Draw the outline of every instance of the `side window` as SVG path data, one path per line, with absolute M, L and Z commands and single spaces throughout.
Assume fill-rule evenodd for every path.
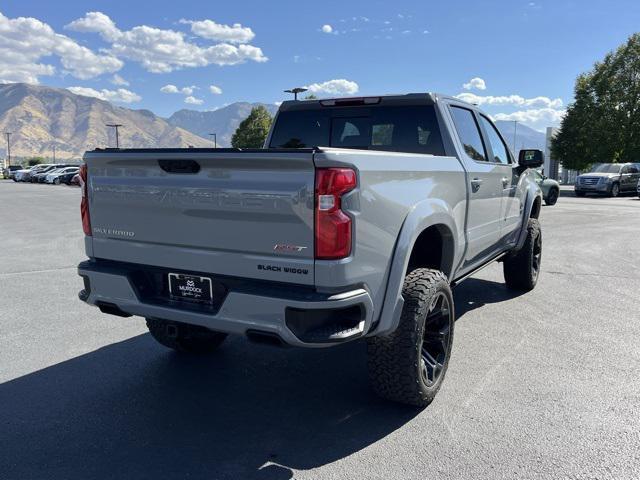
M 451 111 L 456 129 L 465 151 L 468 156 L 474 160 L 479 161 L 487 161 L 487 155 L 478 126 L 471 110 L 459 107 L 452 106 Z
M 630 173 L 630 168 L 631 167 L 627 166 L 622 167 L 620 174 L 626 174 Z
M 498 163 L 509 164 L 509 155 L 508 150 L 498 133 L 493 123 L 481 114 L 480 118 L 487 135 L 492 148 L 494 157 L 491 161 Z

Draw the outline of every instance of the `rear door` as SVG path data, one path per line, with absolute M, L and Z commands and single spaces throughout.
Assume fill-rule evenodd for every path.
M 498 247 L 500 236 L 500 223 L 504 173 L 501 166 L 489 161 L 490 151 L 485 144 L 476 116 L 472 110 L 452 103 L 449 107 L 457 135 L 458 148 L 462 155 L 468 173 L 469 189 L 469 199 L 467 217 L 467 225 L 468 245 L 464 268 L 470 268 L 493 254 Z
M 174 151 L 137 151 L 91 152 L 87 154 L 89 207 L 93 235 L 92 244 L 94 257 L 193 271 L 306 284 L 313 284 L 314 229 L 314 168 L 312 151 L 268 151 L 250 152 L 226 151 L 190 153 L 187 149 Z
M 494 164 L 495 170 L 500 173 L 500 180 L 502 188 L 502 198 L 500 220 L 501 238 L 503 243 L 509 243 L 517 232 L 522 220 L 521 210 L 522 208 L 520 195 L 518 195 L 517 189 L 520 176 L 514 168 L 513 160 L 506 143 L 491 120 L 483 114 L 479 114 L 480 124 L 484 132 L 488 149 L 491 151 L 489 161 Z

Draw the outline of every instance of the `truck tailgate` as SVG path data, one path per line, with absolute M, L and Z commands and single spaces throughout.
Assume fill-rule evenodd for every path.
M 88 167 L 88 194 L 92 233 L 91 245 L 93 257 L 192 271 L 313 285 L 314 205 L 314 166 L 312 150 L 280 151 L 193 151 L 182 149 L 163 151 L 110 150 L 89 152 L 84 156 Z

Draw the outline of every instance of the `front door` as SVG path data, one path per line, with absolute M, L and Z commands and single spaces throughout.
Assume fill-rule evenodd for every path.
M 514 167 L 514 163 L 507 146 L 493 122 L 484 115 L 480 115 L 480 124 L 484 131 L 491 154 L 490 160 L 501 174 L 502 196 L 501 219 L 501 234 L 502 244 L 507 244 L 512 242 L 517 234 L 522 221 L 522 206 L 521 197 L 517 191 L 518 184 L 520 176 Z

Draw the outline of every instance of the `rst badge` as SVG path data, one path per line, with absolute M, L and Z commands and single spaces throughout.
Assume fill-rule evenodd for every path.
M 299 246 L 287 244 L 275 244 L 273 250 L 276 252 L 282 253 L 301 252 L 308 248 L 305 246 Z

